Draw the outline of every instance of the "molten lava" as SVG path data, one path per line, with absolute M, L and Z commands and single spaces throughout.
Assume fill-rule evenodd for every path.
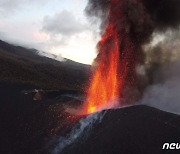
M 118 37 L 116 33 L 113 30 L 114 27 L 110 25 L 106 30 L 105 34 L 102 36 L 102 40 L 99 43 L 99 45 L 101 52 L 100 58 L 98 62 L 98 66 L 95 72 L 93 77 L 89 88 L 88 91 L 87 99 L 85 103 L 85 113 L 89 114 L 103 109 L 112 107 L 117 103 L 119 95 L 119 85 L 118 76 L 119 56 Z M 106 43 L 110 43 L 110 45 L 108 49 L 107 48 L 105 49 L 103 48 L 103 44 L 108 44 Z M 107 54 L 106 52 L 108 52 L 108 56 Z M 111 51 L 106 51 L 109 50 Z
M 135 64 L 136 60 L 135 61 L 136 56 L 134 54 L 133 49 L 134 51 L 134 46 L 128 35 L 129 31 L 129 27 L 123 27 L 123 19 L 124 15 L 123 10 L 116 7 L 120 3 L 127 0 L 110 0 L 110 6 L 108 18 L 108 24 L 100 41 L 98 44 L 98 49 L 99 53 L 97 59 L 98 66 L 97 66 L 96 70 L 93 75 L 90 85 L 87 92 L 87 98 L 84 104 L 83 113 L 88 114 L 99 111 L 103 109 L 111 108 L 117 105 L 122 94 L 123 89 L 125 84 L 132 81 L 134 77 Z

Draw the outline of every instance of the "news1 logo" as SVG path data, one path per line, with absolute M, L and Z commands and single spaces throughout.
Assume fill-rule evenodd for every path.
M 180 150 L 180 143 L 164 143 L 163 148 L 161 149 L 168 150 Z

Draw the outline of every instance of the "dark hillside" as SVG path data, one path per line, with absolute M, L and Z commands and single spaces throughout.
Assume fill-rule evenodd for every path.
M 9 83 L 19 83 L 28 84 L 36 86 L 40 88 L 51 89 L 77 89 L 82 88 L 83 84 L 86 82 L 87 78 L 87 74 L 89 66 L 71 61 L 71 60 L 66 59 L 66 61 L 60 62 L 50 58 L 44 57 L 37 55 L 38 51 L 34 49 L 27 49 L 23 47 L 12 45 L 7 43 L 3 41 L 0 41 L 0 81 L 6 82 Z

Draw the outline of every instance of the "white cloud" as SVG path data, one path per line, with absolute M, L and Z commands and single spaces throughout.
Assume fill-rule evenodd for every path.
M 87 26 L 79 21 L 78 20 L 73 14 L 72 12 L 66 11 L 65 10 L 60 13 L 53 15 L 55 16 L 49 17 L 51 16 L 46 16 L 43 21 L 43 31 L 44 31 L 51 34 L 61 34 L 67 36 L 68 36 L 85 31 L 87 28 Z

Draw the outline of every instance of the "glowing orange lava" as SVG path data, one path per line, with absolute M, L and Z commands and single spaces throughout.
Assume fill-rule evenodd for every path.
M 85 110 L 84 112 L 88 114 L 91 113 L 98 111 L 102 109 L 109 108 L 113 106 L 117 101 L 119 94 L 119 90 L 118 73 L 119 56 L 118 41 L 117 35 L 113 30 L 114 26 L 109 26 L 106 31 L 106 33 L 102 36 L 102 40 L 98 43 L 100 47 L 104 44 L 109 42 L 110 44 L 110 51 L 107 52 L 109 53 L 104 53 L 108 51 L 105 50 L 109 50 L 109 49 L 104 49 L 102 48 L 100 49 L 103 54 L 100 54 L 105 57 L 100 57 L 99 63 L 97 68 L 92 79 L 90 86 L 88 90 L 87 99 L 85 103 Z
M 132 85 L 135 79 L 135 70 L 137 59 L 138 53 L 133 51 L 138 51 L 135 46 L 134 42 L 131 38 L 130 32 L 131 28 L 128 23 L 128 19 L 126 22 L 123 18 L 128 15 L 123 11 L 122 3 L 127 1 L 125 0 L 111 0 L 107 2 L 111 4 L 109 4 L 109 9 L 108 22 L 104 32 L 98 45 L 98 51 L 99 53 L 97 57 L 96 61 L 98 65 L 94 73 L 89 87 L 87 93 L 87 98 L 84 104 L 82 114 L 88 114 L 93 113 L 101 110 L 111 108 L 117 106 L 120 98 L 124 95 L 123 92 L 124 88 Z

